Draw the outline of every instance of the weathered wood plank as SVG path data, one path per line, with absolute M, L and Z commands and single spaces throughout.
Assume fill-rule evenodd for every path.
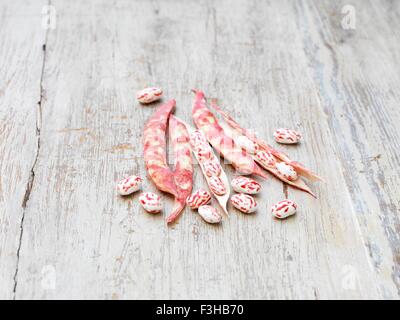
M 376 274 L 365 249 L 348 191 L 349 185 L 342 172 L 342 150 L 334 137 L 337 133 L 323 106 L 327 102 L 319 94 L 315 74 L 318 66 L 310 64 L 309 43 L 299 31 L 299 19 L 312 19 L 316 14 L 291 2 L 242 1 L 134 1 L 53 2 L 58 14 L 57 29 L 49 33 L 43 83 L 46 96 L 43 106 L 40 153 L 35 170 L 35 182 L 26 208 L 18 277 L 17 298 L 209 298 L 367 298 L 394 297 L 393 284 Z M 142 157 L 141 132 L 145 121 L 156 108 L 139 106 L 134 100 L 134 91 L 149 84 L 164 87 L 167 96 L 177 98 L 177 115 L 190 123 L 191 87 L 202 88 L 233 112 L 244 126 L 256 129 L 261 137 L 269 137 L 277 126 L 297 126 L 306 138 L 300 146 L 285 148 L 293 157 L 307 164 L 325 177 L 327 183 L 314 186 L 319 200 L 289 188 L 288 193 L 301 206 L 298 215 L 286 221 L 275 221 L 270 217 L 269 206 L 286 196 L 282 183 L 272 178 L 264 184 L 264 191 L 258 198 L 261 207 L 256 215 L 243 215 L 231 208 L 232 214 L 220 227 L 206 225 L 188 208 L 175 226 L 167 227 L 162 217 L 145 214 L 137 204 L 137 196 L 121 199 L 113 190 L 116 181 L 124 175 L 135 172 L 145 176 Z M 195 180 L 197 187 L 206 186 L 198 171 Z M 145 181 L 145 190 L 155 190 L 150 181 Z M 301 9 L 308 12 L 304 18 L 299 17 Z M 167 198 L 167 212 L 173 203 Z M 329 66 L 335 65 L 324 56 Z
M 308 61 L 313 71 L 313 77 L 319 92 L 324 112 L 335 142 L 358 223 L 361 230 L 363 239 L 378 277 L 382 293 L 385 298 L 399 298 L 400 286 L 400 254 L 399 185 L 398 168 L 400 164 L 399 144 L 400 130 L 398 124 L 400 120 L 400 112 L 398 105 L 400 85 L 398 69 L 399 33 L 400 22 L 392 16 L 399 13 L 400 7 L 397 2 L 383 1 L 378 4 L 374 2 L 356 1 L 352 3 L 356 16 L 355 30 L 344 30 L 341 25 L 342 16 L 341 8 L 348 3 L 344 1 L 334 4 L 327 1 L 321 2 L 310 2 L 306 5 L 297 5 L 297 24 L 301 33 Z
M 17 278 L 18 258 L 21 233 L 23 229 L 22 222 L 24 211 L 24 198 L 29 190 L 28 182 L 31 178 L 31 169 L 34 164 L 38 146 L 36 117 L 40 98 L 40 82 L 43 58 L 42 46 L 46 31 L 42 28 L 41 19 L 41 11 L 44 1 L 9 1 L 0 3 L 0 114 L 0 285 L 0 299 L 13 299 Z

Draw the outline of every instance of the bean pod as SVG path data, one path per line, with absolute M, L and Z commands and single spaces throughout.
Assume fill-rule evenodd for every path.
M 239 210 L 244 213 L 251 213 L 257 210 L 257 204 L 255 200 L 252 196 L 243 193 L 239 193 L 234 195 L 231 197 L 231 202 L 233 206 Z
M 141 188 L 142 182 L 143 180 L 138 176 L 133 175 L 119 181 L 116 188 L 119 195 L 128 195 L 133 193 L 137 191 Z
M 209 205 L 203 205 L 198 208 L 198 212 L 201 217 L 207 222 L 212 224 L 221 222 L 222 218 L 222 215 L 213 207 Z
M 138 93 L 137 91 L 136 97 L 139 102 L 143 104 L 147 104 L 155 101 L 160 99 L 162 97 L 163 91 L 159 88 L 154 87 L 150 87 L 139 91 Z
M 290 181 L 294 181 L 298 179 L 298 175 L 297 173 L 292 166 L 282 162 L 276 164 L 276 168 L 281 175 L 285 178 Z
M 194 209 L 198 209 L 200 206 L 205 205 L 210 202 L 211 198 L 211 196 L 209 192 L 203 189 L 199 189 L 188 197 L 186 200 L 187 205 L 191 208 Z
M 256 163 L 255 163 L 253 158 L 245 152 L 236 144 L 232 138 L 227 135 L 219 124 L 217 119 L 211 111 L 206 106 L 206 100 L 203 92 L 197 90 L 193 90 L 196 94 L 192 110 L 192 114 L 193 120 L 199 130 L 201 129 L 209 143 L 214 147 L 216 151 L 228 161 L 236 170 L 242 174 L 253 174 L 266 178 L 268 177 Z
M 289 200 L 284 200 L 277 203 L 272 206 L 271 211 L 274 216 L 279 219 L 284 219 L 290 216 L 295 214 L 297 209 L 297 206 L 293 201 Z
M 193 147 L 200 145 L 204 145 L 208 144 L 208 143 L 205 137 L 201 131 L 197 130 L 194 130 L 190 136 L 190 140 Z
M 150 192 L 143 192 L 139 197 L 139 201 L 142 206 L 147 212 L 152 213 L 157 213 L 161 211 L 163 206 L 162 200 L 161 199 L 157 194 Z
M 232 187 L 236 192 L 250 194 L 255 194 L 259 193 L 261 189 L 261 185 L 255 180 L 251 178 L 242 176 L 241 176 L 234 178 L 231 182 Z
M 280 128 L 275 131 L 273 135 L 274 135 L 275 140 L 279 143 L 284 144 L 294 144 L 298 143 L 301 138 L 301 134 L 297 131 L 286 128 Z

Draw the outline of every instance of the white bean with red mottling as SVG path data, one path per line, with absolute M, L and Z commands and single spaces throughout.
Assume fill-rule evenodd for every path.
M 241 176 L 234 178 L 231 182 L 232 187 L 236 192 L 250 194 L 256 194 L 260 192 L 261 188 L 261 184 L 259 183 L 255 180 L 251 178 L 242 176 Z
M 284 144 L 294 144 L 298 143 L 301 138 L 301 134 L 297 131 L 286 128 L 280 128 L 275 131 L 273 135 L 274 135 L 275 140 L 279 143 Z
M 119 195 L 128 195 L 133 193 L 137 191 L 141 188 L 142 183 L 142 179 L 139 176 L 133 175 L 119 181 L 116 188 Z
M 139 91 L 138 93 L 137 91 L 136 97 L 139 102 L 143 104 L 147 104 L 155 101 L 160 99 L 162 97 L 163 91 L 159 88 L 154 87 L 150 87 Z
M 222 218 L 222 215 L 213 207 L 209 205 L 203 205 L 198 208 L 198 212 L 199 214 L 206 222 L 211 223 L 217 223 L 221 222 Z
M 208 144 L 206 145 L 198 145 L 195 147 L 195 151 L 198 158 L 198 161 L 201 163 L 205 163 L 203 162 L 210 160 L 212 157 L 212 153 L 211 148 Z
M 269 167 L 274 167 L 276 163 L 276 161 L 274 157 L 269 151 L 261 150 L 257 152 L 255 156 L 258 162 L 259 162 L 263 165 Z
M 294 181 L 297 180 L 298 176 L 298 175 L 294 168 L 290 165 L 283 162 L 281 162 L 276 164 L 276 167 L 279 173 L 285 178 L 290 181 Z
M 157 194 L 150 192 L 143 192 L 139 197 L 139 201 L 142 206 L 147 212 L 152 213 L 157 213 L 161 211 L 163 206 L 163 204 L 161 198 Z
M 258 151 L 259 147 L 258 145 L 247 137 L 245 136 L 239 136 L 235 141 L 241 148 L 245 150 L 249 153 L 251 154 L 255 154 Z
M 220 176 L 221 172 L 222 169 L 220 164 L 216 161 L 211 160 L 203 163 L 203 168 L 205 172 L 208 177 L 216 176 Z
M 277 203 L 272 206 L 271 211 L 274 216 L 279 219 L 284 219 L 290 216 L 295 214 L 297 209 L 297 205 L 292 201 L 287 199 Z
M 226 192 L 226 188 L 224 184 L 220 178 L 218 177 L 213 176 L 209 178 L 209 186 L 213 193 L 214 193 L 217 195 L 224 195 Z
M 257 210 L 257 203 L 253 197 L 249 195 L 243 193 L 239 193 L 232 196 L 230 200 L 234 207 L 244 213 L 251 213 Z
M 204 189 L 199 189 L 188 197 L 186 200 L 187 205 L 188 205 L 193 209 L 197 209 L 201 206 L 206 204 L 210 202 L 211 198 L 211 196 L 209 192 Z

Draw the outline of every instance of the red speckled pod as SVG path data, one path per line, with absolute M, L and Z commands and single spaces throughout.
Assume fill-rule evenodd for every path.
M 253 174 L 258 175 L 264 178 L 268 178 L 265 174 L 249 155 L 238 146 L 235 143 L 231 138 L 226 135 L 222 127 L 219 125 L 217 120 L 210 110 L 207 108 L 204 93 L 200 91 L 196 91 L 195 99 L 192 110 L 192 116 L 197 128 L 203 132 L 210 143 L 225 159 L 227 161 L 232 164 L 237 171 L 242 174 Z
M 190 136 L 190 138 L 192 145 L 192 147 L 196 149 L 197 145 L 198 146 L 204 145 L 209 143 L 207 141 L 206 139 L 202 133 L 198 130 L 194 130 Z
M 159 190 L 170 193 L 175 197 L 179 197 L 177 192 L 174 180 L 174 175 L 170 168 L 168 167 L 166 157 L 166 138 L 165 138 L 168 119 L 176 104 L 175 100 L 171 100 L 159 107 L 159 108 L 151 117 L 146 124 L 143 132 L 144 152 L 144 157 L 146 168 L 150 177 Z
M 245 135 L 254 142 L 258 144 L 260 152 L 261 151 L 269 152 L 275 158 L 274 161 L 282 161 L 287 164 L 292 166 L 297 173 L 313 181 L 322 180 L 321 178 L 298 162 L 290 160 L 288 156 L 272 147 L 256 137 L 253 133 L 248 130 L 243 128 L 230 117 L 227 113 L 220 109 L 217 105 L 212 103 L 213 108 L 223 117 L 225 121 L 220 122 L 220 124 L 228 135 L 236 138 L 241 135 Z M 294 187 L 309 193 L 310 194 L 315 197 L 315 195 L 306 183 L 302 179 L 298 179 L 291 181 L 287 179 L 277 170 L 276 166 L 272 166 L 267 163 L 263 162 L 263 159 L 260 160 L 256 155 L 253 155 L 253 159 L 263 168 L 281 180 Z
M 173 212 L 168 216 L 167 221 L 169 223 L 175 221 L 184 208 L 186 203 L 186 199 L 192 191 L 193 181 L 193 166 L 189 134 L 185 125 L 175 116 L 171 115 L 169 121 L 169 134 L 172 145 L 175 162 L 174 181 L 178 195 L 175 201 Z
M 228 124 L 229 126 L 241 134 L 244 135 L 254 142 L 258 144 L 259 148 L 263 150 L 268 151 L 275 157 L 284 162 L 293 166 L 297 172 L 308 179 L 313 181 L 322 180 L 319 176 L 303 165 L 296 161 L 292 161 L 286 154 L 280 151 L 275 149 L 271 146 L 262 140 L 257 138 L 255 134 L 249 130 L 242 127 L 227 113 L 214 103 L 211 105 L 215 111 L 219 113 L 224 119 Z M 294 186 L 313 195 L 314 195 L 311 191 L 306 185 L 302 183 L 292 184 Z

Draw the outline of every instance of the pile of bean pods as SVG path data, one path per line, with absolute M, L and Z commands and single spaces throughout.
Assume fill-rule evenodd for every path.
M 266 179 L 268 172 L 289 185 L 315 196 L 302 178 L 313 181 L 322 180 L 319 176 L 282 152 L 277 150 L 259 138 L 249 130 L 242 127 L 212 100 L 211 108 L 222 117 L 222 121 L 218 120 L 209 107 L 203 91 L 193 90 L 195 96 L 192 111 L 192 116 L 196 129 L 172 114 L 176 104 L 175 100 L 170 100 L 160 106 L 147 122 L 143 130 L 144 160 L 148 175 L 159 191 L 171 194 L 176 200 L 173 209 L 167 218 L 167 224 L 176 221 L 186 205 L 197 212 L 207 223 L 220 223 L 223 217 L 219 209 L 209 204 L 214 196 L 223 212 L 228 215 L 227 205 L 228 199 L 237 210 L 247 214 L 256 212 L 258 205 L 253 195 L 260 193 L 262 185 L 248 175 L 254 175 Z M 160 213 L 164 207 L 160 196 L 152 192 L 142 192 L 139 197 L 139 201 L 145 211 L 152 213 Z M 139 176 L 133 175 L 118 181 L 117 192 L 122 196 L 129 195 L 141 189 L 143 180 Z M 271 214 L 278 219 L 284 219 L 296 213 L 297 205 L 289 199 L 285 199 L 271 206 Z M 279 128 L 272 135 L 279 144 L 296 144 L 303 138 L 299 132 L 286 128 Z M 151 87 L 139 91 L 136 96 L 138 101 L 143 104 L 149 104 L 162 98 L 163 92 L 160 88 Z M 193 192 L 193 175 L 194 169 L 192 153 L 196 159 L 210 190 L 200 189 Z M 220 159 L 214 151 L 232 165 L 238 174 L 230 183 L 227 176 L 220 163 Z M 167 164 L 167 128 L 173 151 L 174 160 L 173 169 Z M 230 197 L 231 187 L 236 193 Z

